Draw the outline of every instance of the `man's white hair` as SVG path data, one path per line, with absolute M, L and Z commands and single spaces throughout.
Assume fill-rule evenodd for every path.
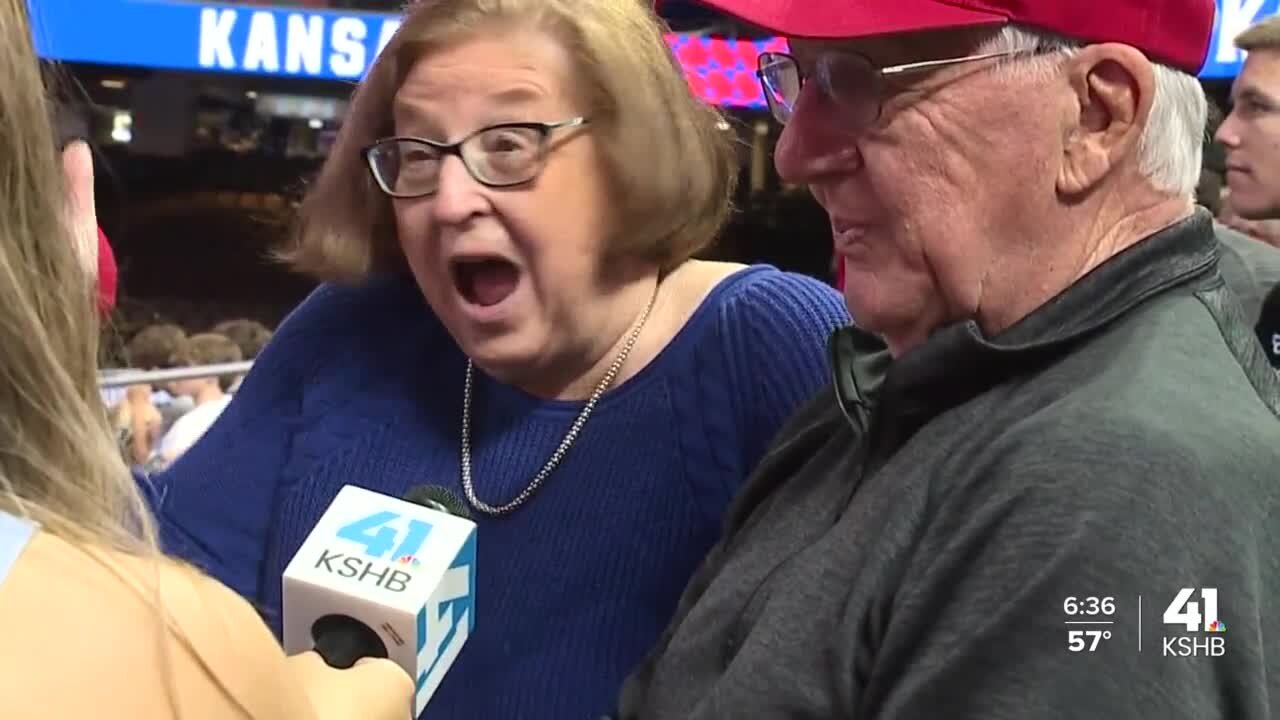
M 1188 197 L 1193 197 L 1200 177 L 1207 116 L 1207 101 L 1202 87 L 1194 76 L 1153 61 L 1155 84 L 1155 91 L 1148 123 L 1140 139 L 1139 154 L 1139 168 L 1157 190 Z M 1080 43 L 1035 30 L 1014 26 L 1006 26 L 994 37 L 982 44 L 978 53 L 1046 50 L 1068 55 L 1073 54 L 1082 47 Z M 1026 72 L 1049 72 L 1056 66 L 1054 52 L 1023 61 L 1005 64 L 1004 70 L 1011 73 Z

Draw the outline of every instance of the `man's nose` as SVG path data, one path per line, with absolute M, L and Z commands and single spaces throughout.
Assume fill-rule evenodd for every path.
M 812 184 L 829 175 L 846 173 L 857 170 L 862 165 L 862 158 L 853 132 L 842 132 L 831 125 L 830 118 L 817 118 L 813 110 L 800 103 L 780 135 L 775 151 L 775 164 L 780 177 L 789 184 Z
M 1238 147 L 1240 143 L 1239 130 L 1238 126 L 1239 122 L 1234 109 L 1222 122 L 1214 135 L 1214 139 L 1225 147 L 1232 148 Z
M 484 212 L 488 206 L 488 201 L 484 192 L 485 188 L 469 172 L 460 157 L 454 156 L 446 156 L 440 166 L 437 190 L 433 197 L 431 207 L 433 219 L 439 224 L 461 224 Z

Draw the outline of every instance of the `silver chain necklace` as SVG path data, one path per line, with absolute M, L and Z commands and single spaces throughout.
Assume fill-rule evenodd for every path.
M 647 320 L 656 300 L 657 288 L 639 318 L 637 323 L 618 354 L 576 418 L 557 448 L 528 485 L 511 502 L 493 507 L 479 499 L 475 492 L 472 479 L 470 431 L 474 368 L 472 360 L 468 358 L 465 375 L 461 431 L 461 477 L 463 489 L 468 502 L 479 511 L 492 516 L 500 516 L 508 514 L 526 502 L 560 463 L 581 432 L 599 400 L 613 383 L 634 346 Z

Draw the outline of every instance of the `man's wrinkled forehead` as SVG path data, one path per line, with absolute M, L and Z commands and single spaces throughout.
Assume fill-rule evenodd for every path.
M 984 28 L 958 28 L 951 29 L 837 40 L 820 40 L 793 38 L 789 40 L 792 53 L 802 65 L 810 62 L 824 51 L 856 52 L 868 58 L 877 66 L 887 66 L 924 61 L 961 57 L 971 54 L 986 40 L 998 33 L 998 29 Z

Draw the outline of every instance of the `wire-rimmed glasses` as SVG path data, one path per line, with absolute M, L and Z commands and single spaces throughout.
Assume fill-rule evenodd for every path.
M 805 73 L 792 55 L 778 52 L 766 52 L 759 55 L 757 72 L 771 113 L 778 122 L 784 125 L 791 119 L 803 88 L 811 77 L 819 82 L 820 98 L 836 112 L 841 126 L 855 132 L 871 127 L 879 118 L 883 104 L 885 79 L 892 76 L 928 71 L 947 66 L 1003 57 L 1037 54 L 1042 50 L 1016 50 L 978 54 L 961 57 L 917 62 L 877 68 L 870 59 L 856 52 L 830 51 L 819 54 L 811 72 Z

